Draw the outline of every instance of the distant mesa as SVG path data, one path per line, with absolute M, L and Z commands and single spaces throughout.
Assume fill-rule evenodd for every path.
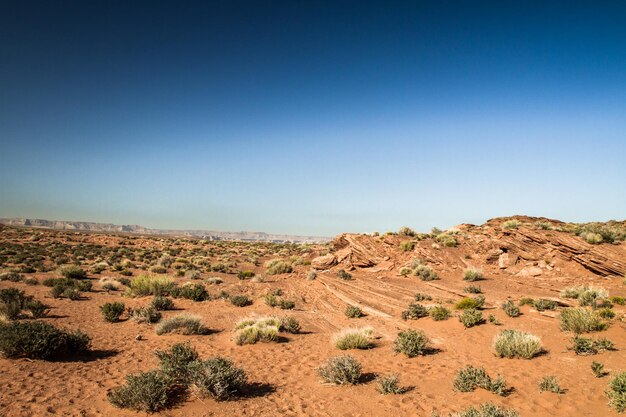
M 328 242 L 332 238 L 320 236 L 299 236 L 293 235 L 271 234 L 263 232 L 227 232 L 200 230 L 151 229 L 138 225 L 118 225 L 107 223 L 72 221 L 18 218 L 0 218 L 0 224 L 8 226 L 39 228 L 62 230 L 71 230 L 92 232 L 115 233 L 127 233 L 143 235 L 160 235 L 192 237 L 213 240 L 265 241 L 264 242 L 286 243 L 290 242 L 297 243 L 315 243 Z

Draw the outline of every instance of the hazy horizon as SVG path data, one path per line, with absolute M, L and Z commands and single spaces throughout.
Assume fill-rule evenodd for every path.
M 0 17 L 0 216 L 142 225 L 149 228 L 249 231 L 298 235 L 332 236 L 342 232 L 382 232 L 406 225 L 421 231 L 519 214 L 577 222 L 626 219 L 626 4 L 622 2 L 505 4 L 497 1 L 468 4 L 409 2 L 268 2 L 192 2 L 188 3 L 118 2 L 24 2 L 6 4 Z

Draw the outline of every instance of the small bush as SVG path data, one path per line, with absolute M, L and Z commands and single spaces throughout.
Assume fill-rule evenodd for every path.
M 50 307 L 38 300 L 27 300 L 24 305 L 24 310 L 30 311 L 32 318 L 41 318 L 46 316 L 48 312 Z
M 341 350 L 358 349 L 370 349 L 373 345 L 373 329 L 370 327 L 363 327 L 365 328 L 344 329 L 333 337 L 333 343 L 335 347 Z
M 359 318 L 363 316 L 363 312 L 362 311 L 359 307 L 350 305 L 348 307 L 347 305 L 345 312 L 345 316 L 349 318 Z
M 502 228 L 505 229 L 517 229 L 522 224 L 520 221 L 516 220 L 512 219 L 514 220 L 510 220 L 506 221 L 502 224 Z
M 125 309 L 124 303 L 118 302 L 110 302 L 104 304 L 100 306 L 100 310 L 103 317 L 106 321 L 113 323 L 118 322 Z
M 606 394 L 609 399 L 609 406 L 614 408 L 621 413 L 626 411 L 626 372 L 621 372 L 623 373 L 617 375 L 610 381 L 608 386 L 606 390 Z
M 464 292 L 472 294 L 482 294 L 482 290 L 480 286 L 477 286 L 471 285 L 465 288 L 464 287 Z
M 81 294 L 80 291 L 75 288 L 67 288 L 62 291 L 61 296 L 69 299 L 73 301 L 79 300 L 81 298 Z
M 318 368 L 317 372 L 324 382 L 338 385 L 351 384 L 357 384 L 362 374 L 362 368 L 360 363 L 351 356 L 346 355 L 344 356 L 337 356 L 329 359 Z
M 407 252 L 407 251 L 411 251 L 413 250 L 415 246 L 415 242 L 413 241 L 408 240 L 400 243 L 400 246 L 401 250 Z
M 315 280 L 317 277 L 317 272 L 313 270 L 310 270 L 307 274 L 306 279 L 309 280 Z
M 384 395 L 391 394 L 400 394 L 405 393 L 406 389 L 399 386 L 399 377 L 396 373 L 391 375 L 377 378 L 377 391 Z
M 191 363 L 199 360 L 199 356 L 196 350 L 188 343 L 178 343 L 171 346 L 169 350 L 163 351 L 156 350 L 155 354 L 159 360 L 160 364 L 160 370 L 167 376 L 177 383 L 183 383 L 185 384 L 189 382 L 189 367 Z
M 572 346 L 568 348 L 574 351 L 578 355 L 594 355 L 602 351 L 611 350 L 615 350 L 614 344 L 609 340 L 605 338 L 601 338 L 596 340 L 590 338 L 586 338 L 576 335 L 572 340 Z
M 300 332 L 301 327 L 298 320 L 294 317 L 288 316 L 280 319 L 280 325 L 279 330 L 282 331 L 293 334 L 296 334 Z
M 0 290 L 0 318 L 3 318 L 7 320 L 13 320 L 17 319 L 28 301 L 32 300 L 32 297 L 27 296 L 24 291 L 19 290 L 15 288 L 8 288 Z
M 411 358 L 416 356 L 425 355 L 429 353 L 433 350 L 430 346 L 430 341 L 424 332 L 420 330 L 418 331 L 410 329 L 405 331 L 399 332 L 394 344 L 394 351 L 400 353 L 404 353 L 407 357 Z
M 168 295 L 173 291 L 176 285 L 173 279 L 167 276 L 151 275 L 141 275 L 131 280 L 130 291 L 133 296 L 143 296 L 152 295 L 156 296 L 161 295 Z
M 167 268 L 166 268 L 162 266 L 155 265 L 155 266 L 150 267 L 149 271 L 156 274 L 163 274 L 167 273 Z
M 116 407 L 152 413 L 159 411 L 165 408 L 172 402 L 175 391 L 175 387 L 171 378 L 159 371 L 149 371 L 127 376 L 125 385 L 113 389 L 108 395 L 109 402 Z
M 179 287 L 173 287 L 170 292 L 173 297 L 178 298 L 182 298 L 187 299 L 198 302 L 204 301 L 210 298 L 209 294 L 203 284 L 197 283 L 188 283 Z
M 18 272 L 12 271 L 7 271 L 9 272 L 4 272 L 0 274 L 0 281 L 18 282 L 22 281 L 23 277 Z
M 509 317 L 517 317 L 521 314 L 520 311 L 519 307 L 517 307 L 511 300 L 507 300 L 502 306 L 502 308 Z
M 594 361 L 593 361 L 591 365 L 591 367 L 592 371 L 597 378 L 600 378 L 607 374 L 604 369 L 604 365 L 601 363 Z
M 340 269 L 337 273 L 337 277 L 342 280 L 350 280 L 352 279 L 352 275 L 344 270 L 342 269 Z
M 420 304 L 414 303 L 410 303 L 407 310 L 406 310 L 401 313 L 402 320 L 414 319 L 418 319 L 424 317 L 428 317 L 429 313 L 427 308 Z
M 250 300 L 247 296 L 243 295 L 237 295 L 230 297 L 230 303 L 238 307 L 243 307 L 248 306 L 252 304 L 252 300 Z
M 473 309 L 478 309 L 482 307 L 485 301 L 484 297 L 480 295 L 476 297 L 466 297 L 460 300 L 455 306 L 456 310 Z
M 534 299 L 527 297 L 523 297 L 525 298 L 521 298 L 519 302 L 519 306 L 521 307 L 525 305 L 529 305 L 534 306 Z
M 415 270 L 415 275 L 423 281 L 429 281 L 438 280 L 439 278 L 438 276 L 433 269 L 426 265 L 418 265 Z
M 446 320 L 451 316 L 451 312 L 445 307 L 441 305 L 436 306 L 432 307 L 428 310 L 428 312 L 431 318 L 435 321 L 439 321 Z
M 195 392 L 201 397 L 211 397 L 216 400 L 220 401 L 229 399 L 246 385 L 247 378 L 246 373 L 241 369 L 236 367 L 233 362 L 227 359 L 219 357 L 215 357 L 204 361 L 194 361 L 189 366 L 189 381 Z
M 542 378 L 539 384 L 539 389 L 541 393 L 546 391 L 555 393 L 560 394 L 564 393 L 564 390 L 559 386 L 557 376 L 546 376 Z
M 458 413 L 453 414 L 451 417 L 519 417 L 519 415 L 516 411 L 500 407 L 490 403 L 484 403 L 477 409 L 471 406 Z
M 468 328 L 484 323 L 484 319 L 481 311 L 471 308 L 465 309 L 461 315 L 459 315 L 459 321 L 463 324 L 465 328 Z
M 496 353 L 499 357 L 514 358 L 519 358 L 530 359 L 540 354 L 543 350 L 540 338 L 534 335 L 520 331 L 507 329 L 500 332 L 494 339 L 494 348 Z
M 141 308 L 129 309 L 129 317 L 138 323 L 145 323 L 150 324 L 157 323 L 161 319 L 162 315 L 158 310 L 151 305 Z
M 466 281 L 472 282 L 484 279 L 483 275 L 482 270 L 472 267 L 468 267 L 470 268 L 465 269 L 463 279 Z
M 273 275 L 289 273 L 293 271 L 291 264 L 285 261 L 276 259 L 266 262 L 265 266 L 267 269 L 267 275 Z
M 508 392 L 505 380 L 499 376 L 494 380 L 489 376 L 484 368 L 476 368 L 470 365 L 459 370 L 455 378 L 453 385 L 455 390 L 462 392 L 472 392 L 477 388 L 482 388 L 500 395 L 504 395 Z
M 205 334 L 209 332 L 202 323 L 200 317 L 194 315 L 184 314 L 180 314 L 163 320 L 156 326 L 156 335 L 162 335 L 168 333 L 177 333 L 185 335 L 200 334 Z
M 48 359 L 82 352 L 88 350 L 90 342 L 89 336 L 79 330 L 71 332 L 57 328 L 50 324 L 40 321 L 30 321 L 26 322 L 20 322 L 0 323 L 0 353 L 7 358 L 13 358 L 24 357 L 32 359 Z
M 581 286 L 577 287 L 569 287 L 562 290 L 560 294 L 562 298 L 569 298 L 578 299 L 580 306 L 591 306 L 595 309 L 599 300 L 608 298 L 608 292 L 606 289 L 599 287 L 592 287 Z
M 281 326 L 281 321 L 275 317 L 263 317 L 259 318 L 251 318 L 242 320 L 236 325 L 237 332 L 235 338 L 236 345 L 254 344 L 260 341 L 265 342 L 272 342 L 278 340 L 279 333 Z
M 398 235 L 400 236 L 411 237 L 415 237 L 417 234 L 414 230 L 406 226 L 404 226 L 398 231 Z
M 562 331 L 570 331 L 579 334 L 588 332 L 601 331 L 606 329 L 609 326 L 599 318 L 594 312 L 581 308 L 565 308 L 560 315 L 560 326 Z
M 599 317 L 606 319 L 611 319 L 615 317 L 616 315 L 616 313 L 610 308 L 601 308 L 596 312 Z
M 417 293 L 414 298 L 416 302 L 425 301 L 431 301 L 432 299 L 432 297 L 430 295 L 421 293 Z
M 217 277 L 210 277 L 205 280 L 208 284 L 213 285 L 218 285 L 223 283 L 223 281 L 221 278 Z
M 255 276 L 255 273 L 251 271 L 238 271 L 237 276 L 239 280 L 244 280 L 252 278 Z
M 545 299 L 541 299 L 537 300 L 534 300 L 533 303 L 534 308 L 538 311 L 553 310 L 557 308 L 558 304 L 556 301 Z
M 150 305 L 155 309 L 159 311 L 173 310 L 175 308 L 173 300 L 167 297 L 163 296 L 155 296 L 152 300 Z
M 87 273 L 83 269 L 79 267 L 74 265 L 69 265 L 71 266 L 66 266 L 59 269 L 58 273 L 67 279 L 83 279 L 87 277 Z
M 610 301 L 614 303 L 622 306 L 626 305 L 626 298 L 617 296 L 613 296 L 615 297 L 611 297 Z

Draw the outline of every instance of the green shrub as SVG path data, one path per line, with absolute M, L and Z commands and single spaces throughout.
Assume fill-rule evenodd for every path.
M 281 327 L 281 320 L 275 317 L 260 317 L 258 318 L 247 318 L 239 321 L 236 326 L 237 333 L 236 331 L 235 341 L 237 345 L 254 344 L 260 341 L 265 342 L 272 342 L 278 340 Z
M 87 273 L 83 269 L 78 266 L 71 265 L 60 268 L 58 272 L 67 279 L 83 279 L 87 277 Z
M 564 393 L 564 390 L 559 386 L 557 376 L 546 376 L 542 378 L 539 384 L 539 389 L 541 393 L 546 391 L 555 393 L 560 394 Z
M 406 389 L 399 386 L 399 377 L 396 373 L 391 375 L 377 378 L 377 389 L 380 393 L 384 395 L 391 394 L 401 394 L 407 391 Z
M 337 273 L 337 277 L 342 280 L 350 280 L 352 279 L 352 275 L 344 270 L 342 269 L 340 269 Z
M 265 266 L 267 269 L 267 275 L 275 275 L 279 274 L 292 273 L 293 269 L 291 264 L 285 261 L 278 259 L 274 259 L 266 262 Z
M 400 244 L 400 246 L 401 250 L 407 252 L 407 251 L 411 251 L 413 250 L 415 246 L 415 242 L 413 241 L 408 240 L 406 241 L 402 241 Z
M 473 309 L 478 309 L 483 307 L 485 300 L 483 296 L 480 295 L 476 297 L 466 297 L 460 300 L 455 306 L 456 310 Z
M 426 265 L 418 265 L 415 270 L 415 275 L 423 281 L 429 281 L 438 280 L 439 278 L 438 276 L 432 268 Z
M 543 350 L 540 338 L 534 335 L 520 331 L 507 329 L 502 331 L 497 335 L 495 336 L 493 345 L 496 353 L 499 357 L 514 358 L 519 358 L 530 359 L 540 354 Z
M 578 355 L 594 355 L 602 351 L 611 350 L 615 350 L 614 344 L 609 340 L 605 338 L 601 338 L 596 340 L 590 338 L 586 338 L 576 335 L 572 340 L 572 346 L 568 348 L 574 351 Z
M 411 237 L 415 237 L 417 234 L 414 230 L 406 226 L 404 226 L 398 231 L 398 235 L 400 236 Z
M 482 292 L 482 290 L 480 286 L 477 286 L 471 285 L 465 288 L 464 287 L 464 292 L 472 294 L 481 294 Z
M 360 363 L 350 355 L 346 355 L 342 356 L 337 356 L 329 359 L 320 366 L 317 370 L 318 374 L 324 382 L 337 385 L 352 384 L 357 384 L 362 374 L 362 368 Z
M 451 234 L 447 232 L 443 232 L 445 233 L 441 233 L 435 237 L 436 242 L 440 243 L 447 247 L 455 247 L 459 244 L 455 237 Z
M 345 312 L 345 316 L 349 318 L 359 318 L 363 316 L 363 312 L 362 311 L 359 307 L 350 305 L 348 307 L 347 305 Z
M 417 293 L 414 298 L 416 299 L 414 300 L 418 302 L 423 301 L 431 301 L 432 299 L 432 297 L 430 295 L 421 293 Z
M 609 406 L 614 408 L 621 413 L 626 411 L 626 372 L 621 372 L 623 373 L 617 375 L 610 381 L 608 386 L 606 390 L 606 394 L 609 399 Z
M 131 280 L 130 291 L 131 295 L 138 296 L 154 295 L 154 296 L 170 294 L 174 289 L 176 285 L 173 279 L 167 276 L 151 275 L 141 275 Z
M 88 350 L 91 338 L 79 330 L 71 332 L 57 328 L 50 324 L 40 321 L 29 321 L 27 322 L 20 322 L 0 323 L 0 353 L 7 358 L 13 358 L 24 357 L 32 359 L 49 359 L 82 352 Z
M 19 282 L 23 280 L 23 277 L 18 272 L 12 271 L 7 271 L 9 272 L 4 272 L 0 274 L 0 281 Z
M 523 224 L 519 221 L 514 219 L 506 221 L 502 224 L 503 229 L 516 229 Z
M 333 343 L 335 347 L 341 350 L 358 349 L 370 349 L 373 345 L 373 329 L 370 327 L 362 327 L 364 328 L 345 329 L 333 336 Z
M 505 380 L 500 376 L 494 380 L 489 376 L 484 368 L 476 368 L 470 365 L 458 371 L 453 384 L 454 389 L 461 392 L 473 392 L 475 389 L 480 388 L 487 390 L 502 396 L 506 394 L 508 391 Z
M 553 310 L 557 308 L 558 304 L 556 301 L 545 299 L 541 299 L 537 300 L 534 300 L 533 303 L 534 308 L 538 311 Z
M 470 268 L 465 269 L 463 279 L 466 281 L 472 282 L 484 279 L 483 275 L 482 270 L 472 267 L 468 267 Z
M 428 310 L 428 312 L 431 318 L 435 321 L 439 321 L 446 320 L 451 316 L 451 312 L 445 307 L 441 305 L 436 306 L 432 307 Z
M 500 407 L 490 403 L 485 403 L 480 405 L 478 409 L 471 406 L 458 413 L 454 413 L 453 417 L 519 417 L 519 415 L 516 411 Z
M 189 368 L 191 363 L 199 360 L 199 356 L 196 350 L 188 343 L 178 343 L 174 344 L 167 350 L 163 351 L 157 350 L 155 354 L 159 360 L 160 364 L 160 370 L 173 381 L 185 384 L 189 382 Z
M 484 323 L 484 319 L 481 311 L 471 308 L 466 309 L 462 311 L 464 312 L 459 316 L 459 321 L 463 324 L 465 328 L 468 328 Z
M 534 306 L 534 299 L 526 297 L 520 299 L 519 304 L 520 307 L 525 305 L 529 305 Z
M 247 381 L 246 373 L 241 369 L 236 367 L 233 362 L 227 359 L 219 357 L 215 357 L 204 361 L 195 361 L 190 363 L 189 368 L 189 381 L 195 392 L 201 397 L 211 397 L 216 400 L 220 401 L 229 399 L 244 387 Z
M 175 308 L 173 300 L 167 297 L 163 296 L 155 296 L 152 300 L 150 305 L 154 308 L 159 311 L 173 310 Z
M 252 304 L 252 300 L 250 300 L 247 296 L 243 295 L 237 295 L 230 297 L 230 303 L 238 307 L 243 307 L 248 306 Z
M 175 386 L 171 378 L 159 371 L 150 371 L 126 376 L 126 385 L 124 385 L 113 389 L 108 395 L 109 402 L 116 407 L 152 413 L 162 410 L 170 405 L 173 400 L 175 392 Z
M 79 300 L 80 299 L 82 295 L 78 289 L 74 288 L 65 288 L 61 294 L 61 296 L 69 299 L 73 301 Z
M 517 317 L 521 314 L 520 311 L 519 307 L 517 307 L 511 300 L 507 300 L 502 306 L 502 308 L 509 317 Z
M 418 319 L 424 317 L 428 317 L 429 313 L 427 308 L 420 304 L 414 303 L 410 303 L 407 310 L 403 311 L 401 314 L 402 320 L 414 319 Z
M 167 268 L 166 268 L 162 266 L 155 265 L 155 266 L 150 267 L 149 271 L 156 274 L 163 274 L 167 273 Z
M 168 333 L 177 333 L 185 335 L 200 334 L 205 334 L 209 332 L 202 323 L 200 317 L 188 314 L 181 314 L 162 320 L 156 327 L 156 331 L 157 335 L 162 335 Z
M 399 332 L 397 337 L 394 342 L 394 352 L 403 353 L 410 358 L 422 355 L 426 355 L 434 350 L 430 346 L 430 341 L 424 332 L 420 330 L 417 331 L 410 329 L 408 330 Z
M 27 300 L 24 305 L 23 309 L 29 311 L 33 318 L 42 318 L 46 316 L 48 312 L 50 307 L 38 300 L 31 299 L 33 300 Z
M 280 319 L 280 325 L 279 330 L 282 331 L 293 334 L 296 334 L 300 332 L 301 327 L 298 321 L 295 317 L 288 316 Z
M 594 361 L 593 361 L 591 365 L 591 367 L 592 371 L 597 378 L 600 378 L 607 374 L 604 369 L 604 365 L 601 363 Z
M 103 317 L 106 321 L 113 323 L 118 322 L 125 309 L 124 303 L 118 302 L 109 302 L 100 306 L 100 310 Z
M 611 297 L 610 301 L 616 304 L 623 306 L 626 304 L 626 298 L 617 296 L 613 296 L 615 297 Z
M 238 271 L 237 276 L 239 280 L 244 280 L 252 278 L 255 276 L 255 273 L 251 271 Z
M 210 298 L 209 294 L 203 284 L 197 283 L 188 283 L 179 287 L 173 287 L 170 292 L 173 297 L 178 298 L 182 298 L 187 299 L 198 302 L 204 301 Z
M 488 320 L 490 324 L 491 323 L 495 325 L 501 325 L 501 324 L 498 320 L 495 315 L 491 314 L 488 316 Z
M 597 313 L 598 316 L 605 319 L 611 319 L 615 317 L 617 315 L 616 314 L 612 309 L 608 308 L 600 308 L 602 309 L 598 309 L 596 313 Z
M 589 332 L 600 331 L 604 330 L 609 326 L 604 322 L 594 312 L 581 308 L 565 308 L 560 315 L 560 326 L 562 331 L 570 331 L 579 334 Z
M 291 310 L 295 308 L 295 302 L 291 300 L 289 300 L 281 299 L 278 306 L 282 309 L 285 310 Z
M 150 324 L 157 323 L 161 319 L 162 315 L 158 310 L 151 305 L 145 307 L 139 308 L 129 309 L 129 317 L 138 323 L 145 323 Z
M 24 291 L 19 290 L 15 288 L 0 289 L 0 318 L 3 318 L 7 320 L 13 320 L 17 319 L 28 301 L 32 300 L 32 297 L 27 296 Z
M 580 306 L 591 306 L 595 309 L 599 300 L 608 298 L 608 291 L 605 289 L 600 287 L 584 286 L 577 287 L 569 287 L 562 290 L 560 294 L 562 298 L 569 298 L 578 299 Z

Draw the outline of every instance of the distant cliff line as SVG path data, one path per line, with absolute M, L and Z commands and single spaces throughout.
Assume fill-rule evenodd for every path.
M 298 243 L 317 243 L 330 241 L 332 238 L 319 236 L 305 236 L 274 234 L 270 234 L 263 232 L 227 232 L 200 230 L 151 229 L 138 225 L 119 225 L 108 223 L 73 221 L 47 220 L 43 219 L 12 218 L 0 218 L 0 224 L 10 226 L 80 231 L 111 233 L 126 233 L 144 235 L 164 235 L 193 237 L 214 240 L 224 240 L 257 241 L 281 243 L 289 242 Z

